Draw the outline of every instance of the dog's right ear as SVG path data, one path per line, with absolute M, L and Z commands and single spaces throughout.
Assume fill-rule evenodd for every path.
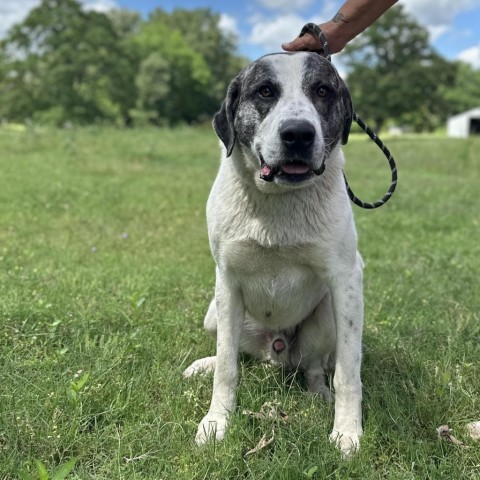
M 226 97 L 222 103 L 220 111 L 215 114 L 213 121 L 213 127 L 217 135 L 225 146 L 227 151 L 227 157 L 229 157 L 233 150 L 235 142 L 234 120 L 240 93 L 240 82 L 237 76 L 229 85 Z

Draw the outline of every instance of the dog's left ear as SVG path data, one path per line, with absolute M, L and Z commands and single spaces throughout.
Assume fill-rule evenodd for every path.
M 227 157 L 229 157 L 233 150 L 235 142 L 234 120 L 240 93 L 240 82 L 237 76 L 229 85 L 226 97 L 222 103 L 220 111 L 215 114 L 213 121 L 213 127 L 217 135 L 225 146 L 227 151 Z
M 350 131 L 353 119 L 353 107 L 351 97 L 349 91 L 346 86 L 342 81 L 343 84 L 341 94 L 341 99 L 343 104 L 344 112 L 344 126 L 342 134 L 342 145 L 347 144 Z

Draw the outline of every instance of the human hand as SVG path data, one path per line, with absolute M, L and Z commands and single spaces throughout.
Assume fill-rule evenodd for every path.
M 323 46 L 318 37 L 314 36 L 309 33 L 307 33 L 301 37 L 298 37 L 292 41 L 282 44 L 282 48 L 286 51 L 310 51 L 319 52 L 323 51 Z
M 342 25 L 336 22 L 330 21 L 318 25 L 328 41 L 328 49 L 330 54 L 338 53 L 344 48 L 347 42 L 347 38 L 342 30 Z M 323 53 L 323 45 L 318 37 L 309 33 L 305 33 L 304 35 L 293 40 L 293 41 L 282 44 L 282 48 L 286 51 L 310 51 Z

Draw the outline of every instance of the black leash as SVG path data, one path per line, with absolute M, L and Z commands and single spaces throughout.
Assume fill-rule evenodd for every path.
M 397 168 L 393 157 L 387 147 L 380 139 L 354 111 L 353 118 L 356 122 L 377 146 L 381 149 L 388 161 L 392 174 L 390 187 L 385 195 L 381 199 L 371 203 L 364 202 L 357 197 L 351 189 L 344 173 L 344 178 L 347 191 L 349 197 L 352 202 L 361 207 L 367 209 L 372 209 L 377 208 L 385 204 L 391 197 L 396 189 L 397 181 Z M 328 40 L 321 30 L 319 26 L 314 23 L 308 23 L 302 28 L 299 38 L 308 33 L 318 38 L 323 47 L 321 50 L 315 51 L 322 55 L 331 62 L 331 57 L 328 46 Z

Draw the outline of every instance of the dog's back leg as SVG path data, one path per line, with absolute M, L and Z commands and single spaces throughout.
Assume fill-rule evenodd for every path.
M 215 337 L 217 332 L 217 312 L 216 307 L 215 296 L 210 303 L 210 304 L 204 319 L 204 327 L 207 332 L 211 335 Z
M 216 365 L 216 356 L 211 356 L 209 357 L 202 358 L 193 362 L 183 373 L 183 378 L 189 378 L 195 375 L 200 374 L 205 374 L 210 373 L 215 371 Z
M 245 321 L 240 342 L 240 350 L 262 360 L 268 360 L 271 346 L 271 342 L 266 339 L 265 331 L 256 326 L 252 319 L 247 315 Z M 216 364 L 216 357 L 212 356 L 199 359 L 192 363 L 183 373 L 184 378 L 188 378 L 200 373 L 204 374 L 214 372 Z M 215 298 L 213 298 L 210 304 L 204 319 L 204 328 L 211 336 L 216 337 L 217 331 L 217 312 Z
M 216 365 L 216 355 L 195 360 L 183 373 L 183 378 L 189 378 L 198 374 L 205 374 L 214 372 Z M 215 299 L 214 297 L 210 304 L 204 319 L 204 327 L 207 333 L 215 337 L 217 332 L 217 317 Z
M 328 402 L 332 401 L 333 395 L 327 385 L 326 380 L 327 375 L 325 370 L 322 365 L 328 362 L 328 354 L 316 365 L 309 365 L 305 372 L 305 377 L 307 382 L 308 390 L 312 393 L 321 395 L 324 401 Z
M 326 402 L 331 401 L 333 395 L 327 385 L 326 380 L 326 373 L 331 363 L 331 359 L 335 354 L 335 347 L 336 335 L 330 293 L 327 291 L 323 298 L 310 317 L 309 317 L 299 326 L 290 358 L 294 368 L 298 368 L 304 372 L 308 387 L 309 392 L 320 394 Z

